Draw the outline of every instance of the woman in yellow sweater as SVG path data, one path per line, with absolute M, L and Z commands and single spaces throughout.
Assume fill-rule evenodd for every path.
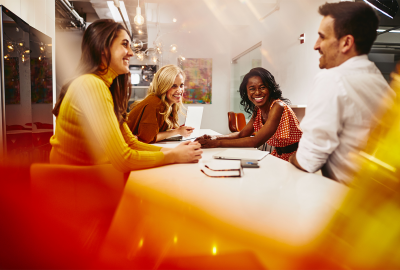
M 178 113 L 182 113 L 182 99 L 184 87 L 185 74 L 180 68 L 174 65 L 166 65 L 157 71 L 149 88 L 148 93 L 145 99 L 139 102 L 135 102 L 133 108 L 128 116 L 127 123 L 132 133 L 136 135 L 140 141 L 148 143 L 153 143 L 175 135 L 180 135 L 187 137 L 192 133 L 194 128 L 185 126 L 179 126 L 179 118 Z
M 84 34 L 82 44 L 82 54 L 78 68 L 78 77 L 63 86 L 53 112 L 57 118 L 55 134 L 51 139 L 52 149 L 49 162 L 57 164 L 84 165 L 92 165 L 110 163 L 119 170 L 125 172 L 132 170 L 153 167 L 173 163 L 197 162 L 201 157 L 202 152 L 198 143 L 188 142 L 182 143 L 173 149 L 154 146 L 140 142 L 133 136 L 126 123 L 127 115 L 126 110 L 130 94 L 129 65 L 129 60 L 133 53 L 130 47 L 130 38 L 128 33 L 122 25 L 111 20 L 99 20 L 89 25 Z

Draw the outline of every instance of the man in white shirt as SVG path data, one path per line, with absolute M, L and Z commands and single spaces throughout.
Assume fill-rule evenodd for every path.
M 365 144 L 370 131 L 379 119 L 381 106 L 390 106 L 388 100 L 395 95 L 373 62 L 369 61 L 367 56 L 375 39 L 379 20 L 373 9 L 369 6 L 361 2 L 341 2 L 339 3 L 327 3 L 319 7 L 319 12 L 323 17 L 318 31 L 319 37 L 314 47 L 320 53 L 319 66 L 323 70 L 316 76 L 307 107 L 305 116 L 301 124 L 303 134 L 296 154 L 291 156 L 289 161 L 298 168 L 308 172 L 314 172 L 321 169 L 324 176 L 343 182 L 349 182 L 357 168 L 349 156 L 350 152 L 359 152 Z

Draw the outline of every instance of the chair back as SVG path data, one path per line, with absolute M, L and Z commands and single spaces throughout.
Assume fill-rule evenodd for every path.
M 240 131 L 246 126 L 246 121 L 245 117 L 243 113 L 236 113 L 236 122 L 237 130 Z
M 70 239 L 77 250 L 85 250 L 86 254 L 91 255 L 95 254 L 98 250 L 108 230 L 121 197 L 125 184 L 124 174 L 116 170 L 111 164 L 91 166 L 79 166 L 44 164 L 32 164 L 30 169 L 31 183 L 31 194 L 33 207 L 34 211 L 44 213 L 45 217 L 50 217 L 55 223 L 60 224 L 59 231 L 68 231 L 72 235 L 77 235 L 77 239 Z M 57 239 L 53 241 L 56 243 Z
M 233 112 L 228 112 L 228 122 L 229 128 L 231 132 L 235 132 L 239 131 L 237 129 L 236 118 L 236 114 Z
M 228 112 L 228 120 L 229 128 L 231 132 L 238 132 L 242 130 L 246 125 L 246 121 L 245 117 L 243 113 L 240 113 Z

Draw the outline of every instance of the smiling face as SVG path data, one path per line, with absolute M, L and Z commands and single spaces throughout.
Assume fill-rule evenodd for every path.
M 133 56 L 133 52 L 130 47 L 130 38 L 126 31 L 123 30 L 119 30 L 110 47 L 111 57 L 110 67 L 119 75 L 129 73 L 129 59 Z
M 260 76 L 254 76 L 250 78 L 249 79 L 246 86 L 247 90 L 247 94 L 249 99 L 253 104 L 259 108 L 263 107 L 266 104 L 268 104 L 269 94 L 269 92 L 267 88 L 264 84 Z
M 175 79 L 173 86 L 167 91 L 166 97 L 166 101 L 170 104 L 179 103 L 182 101 L 184 86 L 184 79 L 182 75 L 183 74 L 178 74 Z
M 327 69 L 340 65 L 339 57 L 340 51 L 340 43 L 337 39 L 334 30 L 334 19 L 330 16 L 325 16 L 322 20 L 320 26 L 318 30 L 319 37 L 314 47 L 314 49 L 319 51 L 320 55 L 319 63 L 319 67 L 322 69 L 326 68 Z

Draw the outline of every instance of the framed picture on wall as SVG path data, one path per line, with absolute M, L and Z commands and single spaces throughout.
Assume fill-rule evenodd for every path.
M 212 90 L 212 58 L 186 58 L 186 60 L 180 62 L 180 66 L 185 73 L 186 77 L 185 82 L 184 103 L 189 104 L 211 104 Z

